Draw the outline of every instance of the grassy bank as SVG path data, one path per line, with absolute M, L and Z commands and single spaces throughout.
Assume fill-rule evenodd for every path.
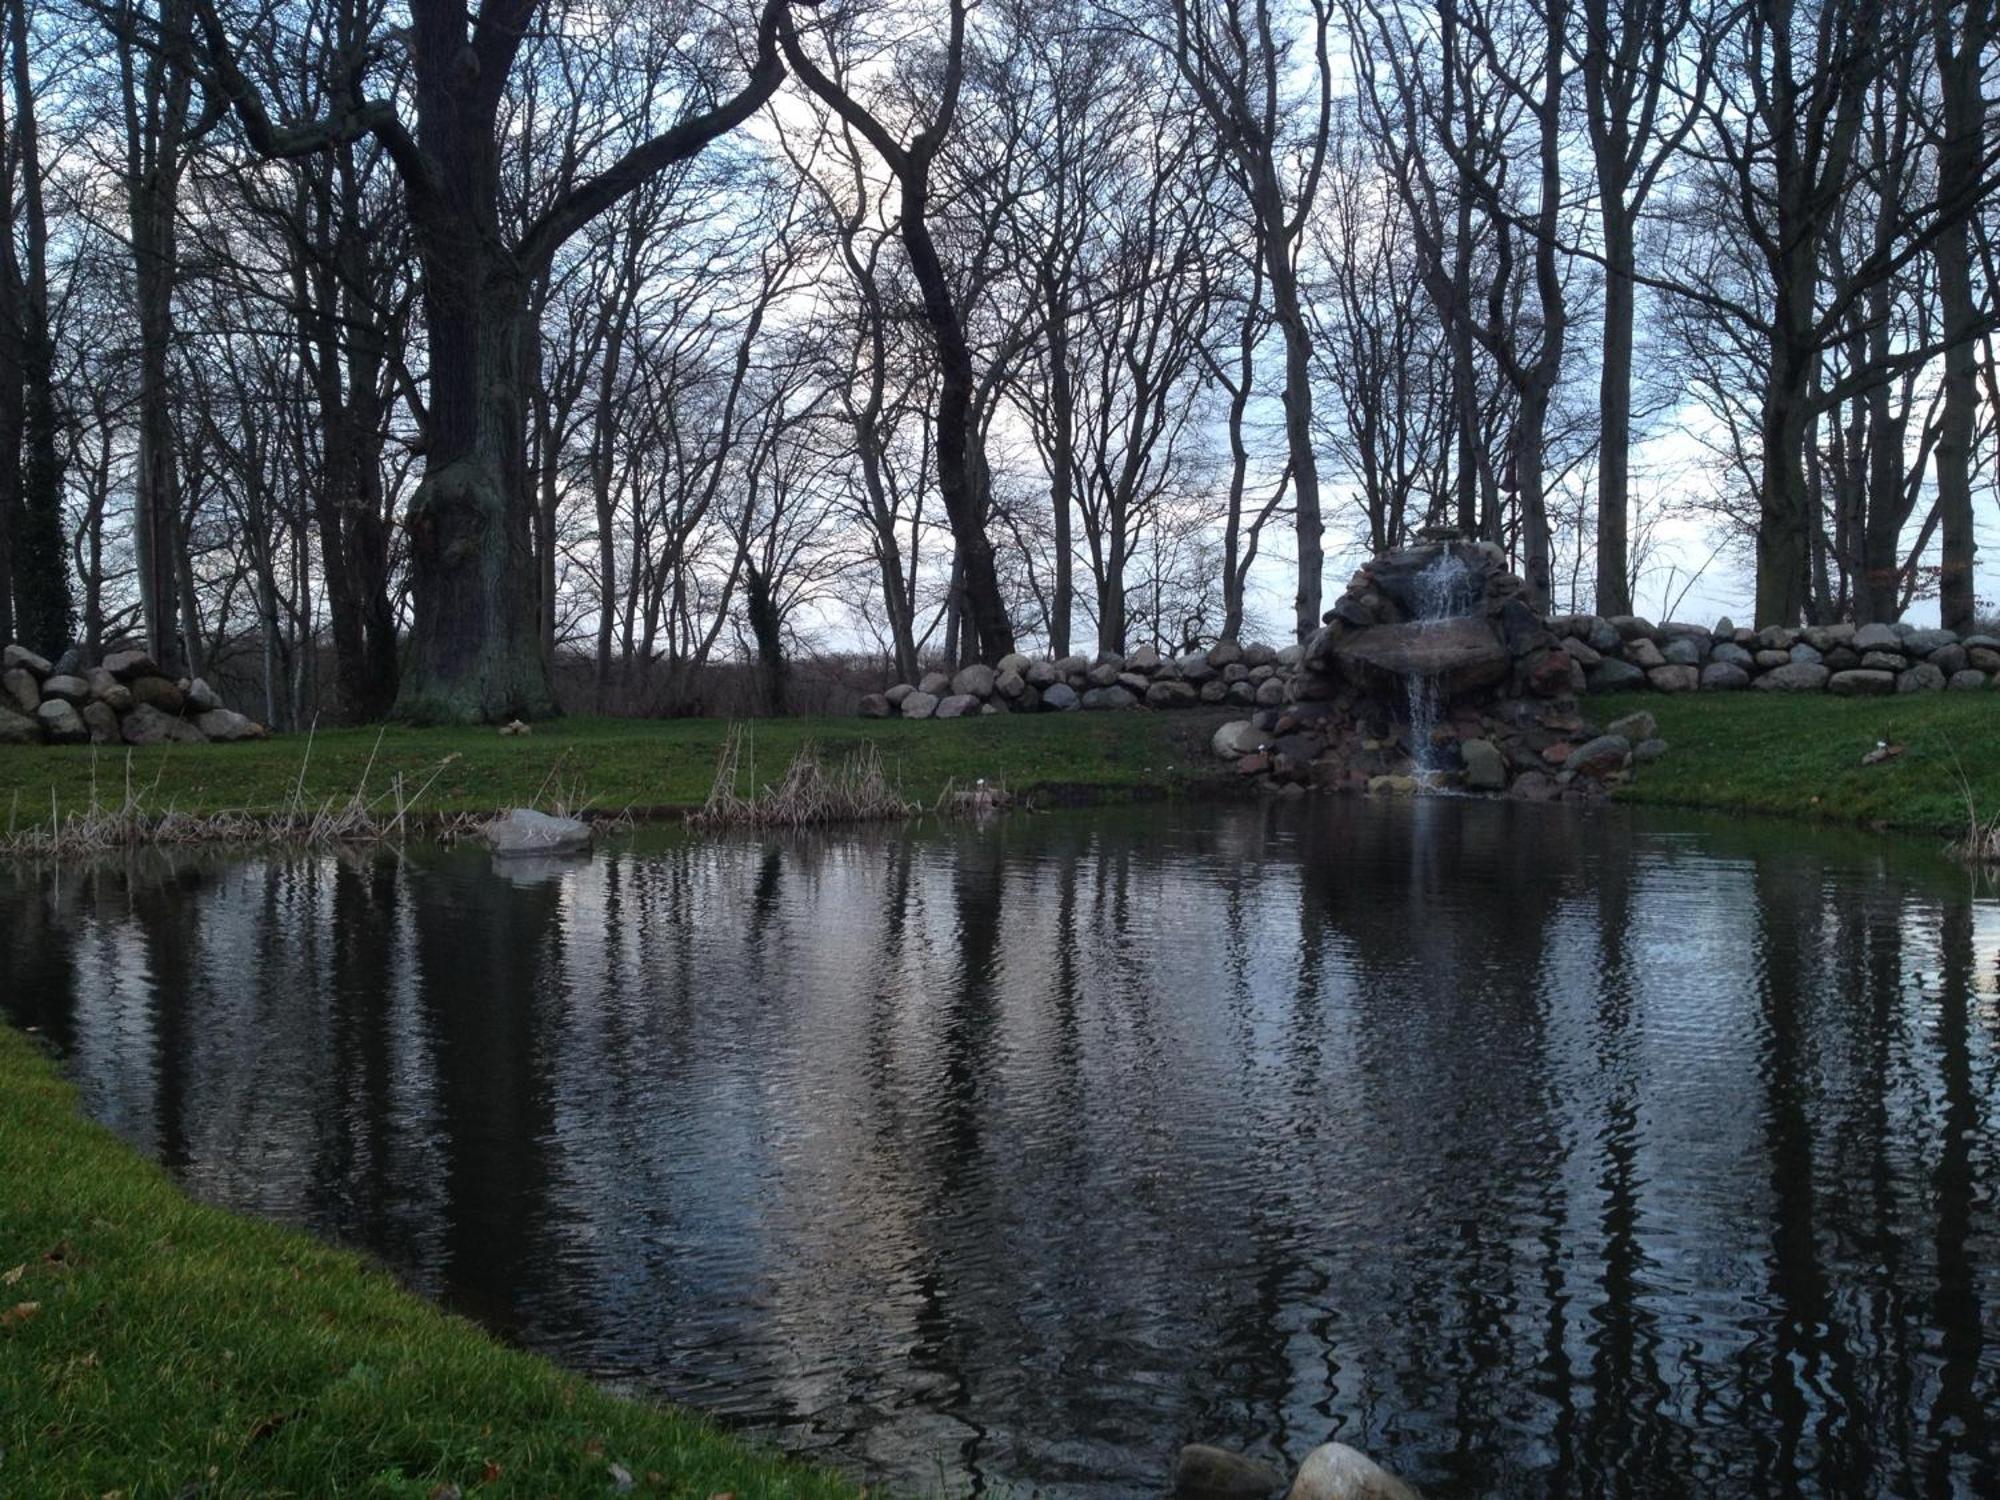
M 151 747 L 130 752 L 130 774 L 153 810 L 273 812 L 288 807 L 297 795 L 310 805 L 349 796 L 365 777 L 371 792 L 385 792 L 399 772 L 408 787 L 431 784 L 421 806 L 433 813 L 481 811 L 531 802 L 558 786 L 583 789 L 595 809 L 657 812 L 697 808 L 708 795 L 727 724 L 713 719 L 660 721 L 576 718 L 539 726 L 528 736 L 504 738 L 491 729 L 405 729 L 343 730 L 301 735 L 247 744 Z M 1098 799 L 1150 794 L 1217 773 L 1207 743 L 1223 713 L 1068 714 L 926 722 L 800 719 L 756 721 L 750 744 L 758 783 L 773 781 L 803 741 L 814 740 L 829 757 L 873 741 L 905 795 L 929 804 L 948 781 L 1000 780 L 1016 793 L 1078 794 Z M 52 800 L 64 811 L 122 799 L 129 766 L 126 750 L 0 746 L 0 825 L 48 818 Z
M 1591 700 L 1588 711 L 1601 723 L 1641 708 L 1654 713 L 1671 753 L 1642 771 L 1620 797 L 1631 802 L 1868 824 L 1927 834 L 1957 834 L 1966 826 L 1963 774 L 1983 815 L 2000 813 L 2000 692 L 1917 694 L 1875 699 L 1769 693 L 1617 696 Z M 1904 747 L 1900 756 L 1866 767 L 1861 760 L 1880 740 Z
M 615 1495 L 628 1474 L 631 1493 L 702 1497 L 721 1494 L 830 1500 L 857 1492 L 832 1476 L 754 1452 L 688 1415 L 619 1400 L 428 1306 L 353 1255 L 319 1246 L 301 1234 L 193 1204 L 156 1168 L 76 1112 L 74 1096 L 27 1038 L 0 1024 L 0 1490 L 6 1497 L 359 1496 L 478 1496 Z
M 1961 766 L 1984 813 L 2000 812 L 2000 692 L 1848 700 L 1819 695 L 1632 695 L 1591 700 L 1588 711 L 1601 723 L 1641 707 L 1654 713 L 1673 751 L 1622 794 L 1631 801 L 1887 826 L 1922 833 L 1957 833 L 1965 824 Z M 265 812 L 348 797 L 363 780 L 378 793 L 400 772 L 407 786 L 431 784 L 421 806 L 433 814 L 486 811 L 581 787 L 596 809 L 671 812 L 697 808 L 707 795 L 727 725 L 717 720 L 659 721 L 576 719 L 541 726 L 529 737 L 503 737 L 490 730 L 403 729 L 340 730 L 292 737 L 253 744 L 157 747 L 131 752 L 129 772 L 154 810 Z M 1213 788 L 1233 781 L 1208 750 L 1209 736 L 1229 714 L 1219 710 L 1180 714 L 1067 714 L 923 722 L 810 719 L 756 722 L 752 740 L 757 781 L 772 781 L 802 742 L 814 739 L 830 757 L 872 741 L 906 796 L 928 804 L 949 780 L 964 785 L 982 777 L 1044 799 L 1110 800 Z M 126 752 L 53 747 L 0 747 L 0 824 L 48 818 L 52 798 L 65 811 L 124 796 Z M 1882 738 L 1904 746 L 1902 756 L 1865 768 L 1860 758 Z

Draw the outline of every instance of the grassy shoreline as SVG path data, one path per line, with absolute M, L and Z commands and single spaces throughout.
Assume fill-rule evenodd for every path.
M 1608 696 L 1587 701 L 1587 710 L 1600 724 L 1641 709 L 1654 713 L 1670 753 L 1642 770 L 1618 796 L 1629 804 L 1692 808 L 1875 828 L 1943 837 L 1965 832 L 1967 791 L 1984 819 L 2000 813 L 2000 692 L 1915 694 L 1873 699 L 1774 693 Z M 1876 765 L 1863 765 L 1863 757 L 1881 742 L 1902 746 L 1901 753 Z
M 559 800 L 586 801 L 593 811 L 667 817 L 699 808 L 709 793 L 728 724 L 717 719 L 651 720 L 574 718 L 542 724 L 530 736 L 502 736 L 490 729 L 341 729 L 242 744 L 124 748 L 0 746 L 0 830 L 125 800 L 128 782 L 150 811 L 267 813 L 346 801 L 359 789 L 387 800 L 399 775 L 406 794 L 427 786 L 417 811 L 435 818 Z M 799 747 L 810 740 L 831 760 L 867 743 L 876 746 L 892 779 L 926 806 L 950 783 L 999 782 L 1018 794 L 1110 800 L 1170 793 L 1226 775 L 1209 751 L 1209 737 L 1228 716 L 1220 711 L 1176 714 L 1070 714 L 923 722 L 823 718 L 752 721 L 743 771 L 745 781 L 773 782 Z
M 747 1448 L 692 1415 L 616 1398 L 425 1303 L 357 1255 L 320 1245 L 301 1233 L 192 1203 L 163 1171 L 78 1112 L 74 1094 L 32 1039 L 0 1024 L 0 1494 L 123 1496 L 592 1494 L 639 1493 L 830 1500 L 858 1493 L 838 1477 Z M 1672 750 L 1620 794 L 1623 800 L 1947 835 L 1964 828 L 1964 783 L 1987 815 L 2000 808 L 2000 697 L 1941 695 L 1867 701 L 1763 695 L 1601 698 L 1588 706 L 1599 723 L 1642 708 L 1655 714 Z M 683 813 L 706 796 L 724 724 L 575 720 L 512 739 L 484 731 L 346 731 L 261 745 L 178 747 L 136 753 L 131 768 L 158 807 L 267 811 L 351 796 L 364 771 L 378 789 L 398 770 L 414 782 L 445 762 L 431 807 L 440 815 L 486 810 L 581 786 L 601 809 Z M 1239 787 L 1206 745 L 1223 712 L 1176 715 L 1074 715 L 932 724 L 796 721 L 757 726 L 759 777 L 768 778 L 809 737 L 830 753 L 873 741 L 913 798 L 982 776 L 1047 800 L 1206 794 Z M 79 749 L 0 749 L 0 804 L 71 810 L 123 794 L 126 758 Z M 1894 760 L 1863 767 L 1860 757 L 1884 738 L 1905 748 Z
M 640 1494 L 780 1500 L 852 1500 L 860 1491 L 837 1476 L 751 1448 L 691 1414 L 617 1398 L 428 1304 L 352 1253 L 323 1246 L 302 1233 L 191 1202 L 162 1170 L 79 1113 L 73 1092 L 28 1036 L 0 1028 L 0 1495 L 13 1496 L 270 1496 L 340 1494 L 391 1497 Z
M 407 792 L 429 784 L 417 808 L 420 822 L 557 799 L 644 817 L 671 817 L 698 808 L 707 795 L 727 725 L 718 720 L 643 721 L 578 718 L 544 725 L 527 737 L 502 737 L 487 729 L 336 730 L 252 744 L 156 747 L 128 753 L 77 747 L 0 747 L 0 830 L 124 799 L 129 778 L 151 811 L 268 813 L 346 801 L 360 788 L 387 801 L 397 775 Z M 1946 835 L 1964 831 L 1966 785 L 1985 816 L 2000 810 L 2000 693 L 1912 695 L 1882 699 L 1756 693 L 1616 696 L 1587 700 L 1586 711 L 1601 724 L 1640 708 L 1654 713 L 1672 751 L 1619 793 L 1628 804 L 1701 808 Z M 1214 710 L 1171 714 L 1068 714 L 925 722 L 806 719 L 755 722 L 746 777 L 772 781 L 800 744 L 811 739 L 833 759 L 861 744 L 874 744 L 905 795 L 928 806 L 948 783 L 997 782 L 1044 803 L 1099 802 L 1235 791 L 1240 784 L 1207 748 L 1215 727 L 1238 713 Z M 1880 739 L 1903 745 L 1904 753 L 1880 766 L 1860 762 Z

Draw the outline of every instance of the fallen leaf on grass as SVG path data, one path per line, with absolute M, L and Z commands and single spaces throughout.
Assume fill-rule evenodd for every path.
M 26 1269 L 26 1264 L 22 1263 L 0 1275 L 0 1285 L 12 1285 L 18 1282 L 24 1274 Z
M 10 1327 L 34 1317 L 41 1309 L 41 1303 L 37 1301 L 23 1301 L 4 1311 L 0 1311 L 0 1328 Z
M 489 1484 L 497 1481 L 502 1475 L 503 1471 L 502 1466 L 489 1458 L 484 1463 L 480 1482 Z

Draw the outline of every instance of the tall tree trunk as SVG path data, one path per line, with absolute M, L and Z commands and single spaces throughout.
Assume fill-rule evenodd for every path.
M 45 642 L 28 639 L 26 631 L 17 632 L 13 600 L 17 590 L 33 587 L 25 569 L 15 566 L 14 542 L 24 529 L 21 449 L 24 430 L 21 283 L 14 250 L 11 224 L 0 223 L 0 303 L 0 643 L 22 642 L 46 654 Z M 15 193 L 7 163 L 0 162 L 0 191 L 10 203 Z
M 1014 652 L 1014 634 L 999 586 L 995 553 L 985 527 L 984 456 L 974 412 L 976 381 L 969 345 L 926 218 L 928 181 L 914 173 L 902 180 L 902 236 L 939 358 L 940 383 L 935 434 L 939 491 L 951 527 L 956 551 L 959 592 L 968 628 L 964 645 L 989 663 Z
M 1061 288 L 1052 278 L 1044 278 L 1044 299 L 1050 378 L 1049 393 L 1051 505 L 1054 555 L 1054 572 L 1049 624 L 1050 656 L 1059 659 L 1070 654 L 1074 592 L 1074 568 L 1071 512 L 1074 502 L 1075 406 L 1066 313 Z
M 169 364 L 175 336 L 173 305 L 178 273 L 177 202 L 192 88 L 185 70 L 168 64 L 167 54 L 186 48 L 193 24 L 186 0 L 161 0 L 158 21 L 163 49 L 142 55 L 136 38 L 121 36 L 121 80 L 126 132 L 126 187 L 139 340 L 137 449 L 134 485 L 134 538 L 143 621 L 149 650 L 163 671 L 174 676 L 180 666 L 179 615 L 180 493 Z
M 1595 574 L 1595 612 L 1603 617 L 1632 614 L 1629 562 L 1629 454 L 1631 438 L 1631 386 L 1634 348 L 1636 256 L 1632 223 L 1608 185 L 1603 187 L 1601 215 L 1606 263 L 1599 399 L 1600 433 Z
M 489 722 L 554 716 L 557 707 L 542 647 L 539 582 L 532 536 L 535 509 L 527 474 L 524 360 L 530 347 L 526 289 L 505 254 L 435 234 L 425 259 L 431 387 L 425 473 L 411 502 L 407 524 L 415 613 L 412 649 L 396 705 L 397 716 L 419 722 Z
M 1810 518 L 1803 454 L 1812 422 L 1809 395 L 1815 353 L 1780 334 L 1774 340 L 1759 422 L 1762 453 L 1756 556 L 1755 623 L 1759 627 L 1797 624 L 1803 615 L 1808 574 L 1807 535 Z
M 1935 249 L 1939 301 L 1946 343 L 1939 436 L 1936 447 L 1936 481 L 1941 533 L 1940 616 L 1943 627 L 1963 632 L 1972 628 L 1976 614 L 1971 466 L 1978 400 L 1976 334 L 1980 313 L 1973 295 L 1970 201 L 1980 181 L 1985 115 L 1981 84 L 1985 53 L 1992 26 L 1991 0 L 1969 0 L 1963 8 L 1963 31 L 1953 36 L 1953 5 L 1934 0 L 1935 38 L 1944 116 L 1943 138 L 1938 151 L 1939 192 L 1946 201 L 1960 194 L 1968 201 L 1943 225 Z

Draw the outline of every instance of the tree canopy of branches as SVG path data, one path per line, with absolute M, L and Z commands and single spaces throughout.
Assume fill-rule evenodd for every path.
M 901 677 L 1038 642 L 1059 654 L 1313 630 L 1328 569 L 1441 526 L 1499 542 L 1549 607 L 1627 614 L 1711 556 L 1734 571 L 1759 623 L 1893 619 L 1923 601 L 1961 630 L 1983 613 L 1980 541 L 1996 515 L 1996 131 L 1994 0 L 1443 0 L 764 0 L 751 14 L 684 0 L 6 0 L 0 35 L 0 636 L 88 658 L 135 638 L 176 670 L 235 674 L 274 719 L 490 721 L 557 711 L 697 712 L 731 660 L 763 708 L 814 706 L 801 656 L 875 653 Z

